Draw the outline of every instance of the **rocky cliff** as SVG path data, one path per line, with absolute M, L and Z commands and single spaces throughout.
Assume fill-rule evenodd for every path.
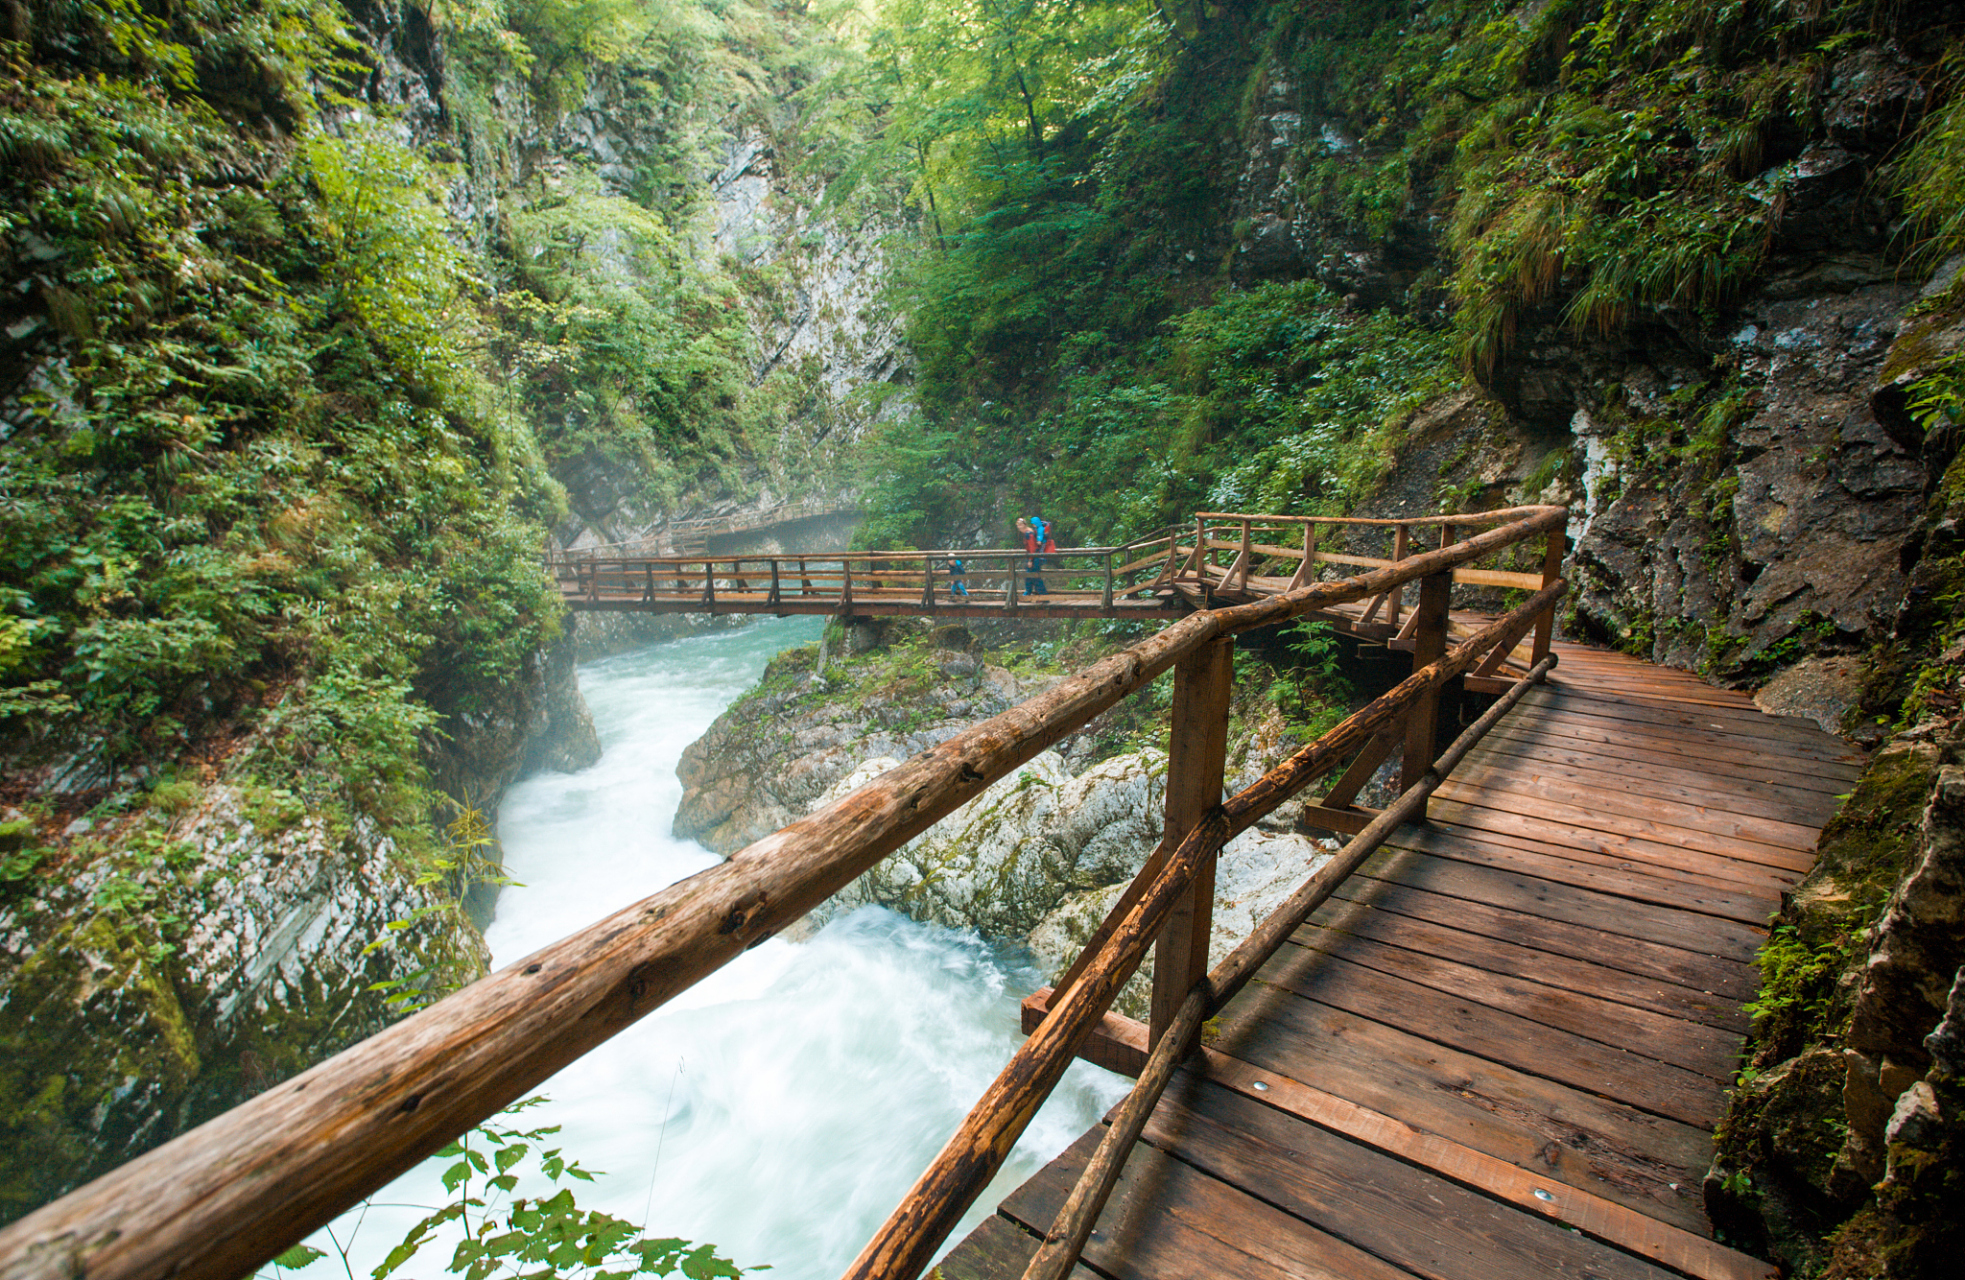
M 1781 207 L 1748 286 L 1724 308 L 1662 305 L 1640 310 L 1605 336 L 1581 328 L 1564 305 L 1524 309 L 1512 345 L 1470 399 L 1465 393 L 1416 413 L 1395 445 L 1397 464 L 1360 513 L 1407 514 L 1517 500 L 1570 501 L 1577 631 L 1723 680 L 1760 682 L 1805 654 L 1853 657 L 1888 637 L 1903 596 L 1911 538 L 1927 495 L 1956 447 L 1944 432 L 1932 438 L 1906 412 L 1902 388 L 1931 366 L 1929 329 L 1917 314 L 1954 285 L 1956 264 L 1919 271 L 1903 260 L 1900 216 L 1877 180 L 1929 102 L 1934 43 L 1926 36 L 1856 43 L 1823 68 L 1816 112 L 1759 154 L 1764 180 L 1782 190 Z M 1233 277 L 1246 283 L 1314 276 L 1354 308 L 1407 307 L 1447 315 L 1447 295 L 1425 285 L 1450 267 L 1445 221 L 1427 217 L 1421 190 L 1379 236 L 1303 189 L 1312 176 L 1365 173 L 1384 160 L 1389 141 L 1361 142 L 1350 102 L 1280 60 L 1258 70 L 1260 92 L 1242 132 L 1234 201 Z M 1858 692 L 1851 662 L 1831 677 L 1846 708 Z
M 1764 123 L 1736 172 L 1779 198 L 1736 229 L 1755 238 L 1733 289 L 1628 304 L 1591 326 L 1581 322 L 1593 266 L 1579 237 L 1566 240 L 1543 278 L 1468 275 L 1478 255 L 1444 214 L 1493 195 L 1452 189 L 1419 167 L 1402 207 L 1374 228 L 1326 194 L 1369 173 L 1401 140 L 1358 116 L 1342 90 L 1280 60 L 1263 67 L 1240 140 L 1230 272 L 1247 285 L 1314 276 L 1355 309 L 1404 308 L 1450 321 L 1486 288 L 1520 290 L 1510 341 L 1467 387 L 1391 424 L 1391 462 L 1358 509 L 1378 516 L 1535 500 L 1570 504 L 1571 633 L 1755 690 L 1765 710 L 1807 716 L 1876 750 L 1871 766 L 1820 843 L 1820 864 L 1772 923 L 1753 1037 L 1705 1192 L 1716 1223 L 1800 1275 L 1941 1275 L 1960 1235 L 1955 1166 L 1961 1136 L 1954 995 L 1965 975 L 1957 925 L 1965 895 L 1954 861 L 1960 687 L 1958 429 L 1944 388 L 1959 368 L 1960 265 L 1910 253 L 1920 233 L 1894 195 L 1918 129 L 1956 88 L 1941 7 L 1850 30 L 1836 52 L 1808 64 L 1809 108 Z M 1535 262 L 1516 236 L 1541 207 L 1525 201 L 1486 226 L 1488 236 Z M 1646 100 L 1634 82 L 1604 100 L 1627 110 Z M 1542 154 L 1589 150 L 1553 129 Z M 1685 145 L 1684 134 L 1652 134 L 1651 149 Z M 1619 116 L 1605 115 L 1574 127 L 1614 131 Z M 1459 296 L 1440 287 L 1459 265 Z

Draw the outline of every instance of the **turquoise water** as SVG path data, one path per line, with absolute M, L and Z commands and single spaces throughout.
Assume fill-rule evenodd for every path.
M 1040 980 L 1016 958 L 973 934 L 923 926 L 887 911 L 866 908 L 834 921 L 805 944 L 771 941 L 744 956 L 540 1087 L 551 1102 L 526 1114 L 523 1127 L 558 1123 L 565 1153 L 608 1175 L 575 1188 L 581 1204 L 646 1224 L 652 1234 L 712 1242 L 742 1266 L 770 1264 L 775 1280 L 821 1280 L 841 1273 L 1019 1044 L 1017 1001 Z M 681 791 L 675 762 L 781 649 L 817 640 L 823 619 L 780 619 L 660 644 L 581 667 L 580 680 L 606 751 L 601 762 L 578 775 L 541 774 L 512 788 L 500 812 L 507 871 L 522 884 L 504 891 L 487 935 L 497 968 L 719 860 L 699 846 L 669 834 Z M 1002 1176 L 950 1240 L 958 1239 L 1004 1195 L 1096 1120 L 1123 1090 L 1121 1078 L 1079 1064 L 1033 1123 Z M 352 1273 L 362 1276 L 420 1215 L 411 1205 L 438 1203 L 442 1192 L 428 1166 L 379 1195 L 349 1250 Z M 399 1275 L 432 1276 L 451 1250 L 433 1244 Z M 332 1256 L 307 1271 L 312 1280 L 340 1261 Z M 357 1217 L 336 1224 L 344 1245 Z

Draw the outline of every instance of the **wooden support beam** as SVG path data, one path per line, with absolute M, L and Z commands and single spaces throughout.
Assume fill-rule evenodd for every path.
M 1367 807 L 1334 807 L 1320 803 L 1305 803 L 1299 821 L 1299 828 L 1324 830 L 1342 835 L 1354 835 L 1364 830 L 1379 814 L 1379 810 Z
M 781 602 L 780 561 L 775 557 L 770 561 L 771 575 L 771 583 L 767 599 L 769 604 L 777 604 Z
M 1233 639 L 1224 636 L 1200 648 L 1177 665 L 1170 725 L 1170 752 L 1166 776 L 1164 849 L 1175 849 L 1221 801 L 1233 670 Z M 1156 942 L 1151 1025 L 1155 1037 L 1165 1031 L 1194 981 L 1206 973 L 1212 922 L 1214 860 L 1211 856 L 1198 868 L 1191 885 L 1176 902 Z
M 1410 534 L 1407 525 L 1401 524 L 1394 528 L 1392 558 L 1394 564 L 1407 558 L 1410 546 Z M 1403 585 L 1391 592 L 1388 614 L 1388 622 L 1396 628 L 1400 625 L 1403 600 Z
M 1309 582 L 1315 570 L 1316 561 L 1316 547 L 1315 524 L 1305 523 L 1303 527 L 1302 552 L 1302 561 L 1288 584 L 1287 590 L 1296 590 Z
M 1420 617 L 1413 639 L 1413 664 L 1416 672 L 1437 661 L 1446 652 L 1451 586 L 1451 572 L 1430 574 L 1421 581 L 1420 596 L 1415 608 Z M 1406 791 L 1415 785 L 1433 763 L 1436 747 L 1440 690 L 1435 688 L 1422 693 L 1414 702 L 1406 718 L 1405 744 L 1401 772 L 1401 790 Z
M 1566 520 L 1563 524 L 1549 530 L 1546 537 L 1542 576 L 1544 585 L 1560 577 L 1567 544 L 1566 535 L 1567 527 Z M 1553 604 L 1544 619 L 1538 623 L 1534 632 L 1530 659 L 1531 663 L 1538 663 L 1548 655 L 1554 632 L 1555 610 Z
M 1402 717 L 1375 734 L 1323 798 L 1322 805 L 1332 809 L 1350 808 L 1358 793 L 1376 772 L 1403 738 L 1404 721 Z
M 1149 1054 L 1147 1024 L 1107 1011 L 1077 1048 L 1077 1056 L 1085 1061 L 1122 1075 L 1137 1077 Z M 1054 999 L 1054 988 L 1046 986 L 1021 1001 L 1020 1016 L 1022 1033 L 1028 1035 L 1042 1023 Z
M 1220 965 L 1198 978 L 1184 999 L 1169 1030 L 1152 1048 L 1131 1093 L 1113 1113 L 1108 1129 L 1023 1274 L 1023 1280 L 1063 1280 L 1079 1256 L 1121 1170 L 1180 1061 L 1188 1055 L 1207 1015 L 1223 1008 L 1311 915 L 1401 824 L 1424 812 L 1425 801 L 1445 775 L 1521 695 L 1517 690 L 1464 732 L 1441 757 L 1440 770 L 1427 769 L 1417 783 L 1352 839 L 1337 856 L 1320 868 L 1228 955 Z M 1539 679 L 1549 668 L 1541 667 L 1534 675 Z

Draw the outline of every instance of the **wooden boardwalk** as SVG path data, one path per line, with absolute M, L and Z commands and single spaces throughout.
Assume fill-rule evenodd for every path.
M 1807 723 L 1763 716 L 1746 697 L 1619 655 L 1561 644 L 1553 682 L 1529 694 L 1435 794 L 1428 823 L 1403 829 L 1309 921 L 1222 1014 L 1219 1032 L 1160 1101 L 1073 1275 L 1118 1280 L 1307 1277 L 1525 1280 L 1529 1277 L 1767 1277 L 1773 1268 L 1711 1242 L 1700 1188 L 1758 976 L 1750 963 L 1781 894 L 1808 870 L 1817 834 L 1860 769 L 1855 751 Z M 1026 1184 L 940 1264 L 944 1280 L 1017 1277 L 1101 1135 L 1099 1125 Z M 1107 1016 L 1105 1037 L 1144 1045 L 1144 1027 Z

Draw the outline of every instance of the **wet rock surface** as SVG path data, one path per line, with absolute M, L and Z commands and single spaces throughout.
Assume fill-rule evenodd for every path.
M 435 990 L 476 977 L 488 959 L 478 934 L 439 885 L 422 884 L 394 845 L 365 820 L 336 830 L 285 795 L 217 786 L 168 829 L 117 832 L 117 849 L 69 852 L 91 860 L 42 896 L 0 899 L 0 1089 L 10 1102 L 0 1122 L 0 1218 L 17 1216 L 379 1030 L 401 1014 L 379 982 Z
M 1157 749 L 1103 750 L 1096 723 L 1055 750 L 1044 751 L 863 874 L 799 925 L 795 937 L 856 906 L 876 903 L 921 920 L 1026 945 L 1046 972 L 1055 974 L 1069 963 L 1159 841 L 1163 829 L 1165 754 Z M 855 790 L 912 755 L 1051 686 L 1058 675 L 1014 672 L 978 650 L 966 630 L 949 628 L 915 643 L 869 652 L 852 671 L 820 676 L 816 647 L 792 651 L 775 660 L 756 693 L 740 702 L 685 752 L 678 771 L 686 787 L 675 830 L 726 854 Z M 1213 951 L 1217 960 L 1322 862 L 1330 845 L 1291 830 L 1300 804 L 1283 807 L 1227 846 L 1219 863 Z M 1294 748 L 1279 714 L 1256 715 L 1231 747 L 1228 787 L 1238 790 Z M 1144 1012 L 1151 963 L 1129 985 L 1118 1007 L 1131 1015 Z

